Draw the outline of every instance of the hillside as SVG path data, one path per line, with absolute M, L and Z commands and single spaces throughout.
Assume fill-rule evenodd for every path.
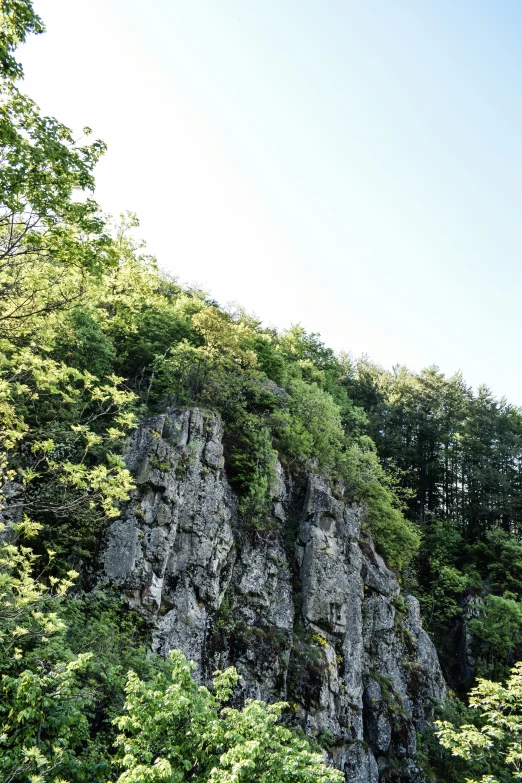
M 132 214 L 110 223 L 92 197 L 95 167 L 104 143 L 78 138 L 19 91 L 21 68 L 14 54 L 27 35 L 43 29 L 28 0 L 3 0 L 0 19 L 1 133 L 0 188 L 0 631 L 0 770 L 9 783 L 59 781 L 348 781 L 352 783 L 454 781 L 493 774 L 500 781 L 511 779 L 501 751 L 476 759 L 444 749 L 433 734 L 433 718 L 481 727 L 485 716 L 465 705 L 477 677 L 503 682 L 522 655 L 522 411 L 483 387 L 474 392 L 459 374 L 448 379 L 434 366 L 415 374 L 402 366 L 389 371 L 348 353 L 338 355 L 297 324 L 279 332 L 243 310 L 223 308 L 202 291 L 180 286 L 137 241 L 138 221 Z

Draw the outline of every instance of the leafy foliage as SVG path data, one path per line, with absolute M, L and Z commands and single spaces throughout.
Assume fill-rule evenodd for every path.
M 522 603 L 518 602 L 513 594 L 505 593 L 502 597 L 491 594 L 487 596 L 480 616 L 472 618 L 468 624 L 476 649 L 480 651 L 480 669 L 482 674 L 499 679 L 505 676 L 508 672 L 509 661 L 518 644 L 522 627 Z
M 3 0 L 0 12 L 0 72 L 2 77 L 13 80 L 22 77 L 23 69 L 14 56 L 14 52 L 19 45 L 24 42 L 29 34 L 33 33 L 37 34 L 43 32 L 44 28 L 42 21 L 34 11 L 31 0 Z
M 505 685 L 483 679 L 479 680 L 478 684 L 470 693 L 469 706 L 480 714 L 480 726 L 467 722 L 456 728 L 450 721 L 439 721 L 437 735 L 442 745 L 451 751 L 454 756 L 472 763 L 473 778 L 466 777 L 466 783 L 505 783 L 509 781 L 522 779 L 522 664 L 518 663 L 513 669 Z
M 58 772 L 72 764 L 72 748 L 86 739 L 86 722 L 82 712 L 84 702 L 81 691 L 76 684 L 77 671 L 86 664 L 89 655 L 83 654 L 75 658 L 64 655 L 62 647 L 65 625 L 56 610 L 76 574 L 71 572 L 62 580 L 51 578 L 49 587 L 32 576 L 36 557 L 27 547 L 19 547 L 13 543 L 4 545 L 0 551 L 0 694 L 1 748 L 0 763 L 3 779 L 10 783 L 29 779 L 38 783 L 46 778 L 58 780 Z M 26 521 L 15 526 L 15 533 L 34 534 L 35 526 Z
M 127 682 L 125 712 L 115 720 L 120 732 L 116 743 L 120 750 L 118 763 L 123 769 L 117 783 L 139 783 L 165 780 L 171 783 L 182 783 L 189 780 L 199 783 L 235 783 L 241 781 L 265 783 L 307 782 L 340 783 L 344 777 L 340 772 L 326 766 L 321 755 L 311 751 L 308 741 L 297 736 L 279 722 L 285 703 L 266 705 L 259 701 L 251 701 L 241 710 L 225 706 L 239 677 L 233 667 L 215 675 L 213 692 L 196 684 L 191 675 L 191 667 L 179 651 L 173 651 L 170 656 L 168 669 L 160 673 L 148 684 L 131 673 Z

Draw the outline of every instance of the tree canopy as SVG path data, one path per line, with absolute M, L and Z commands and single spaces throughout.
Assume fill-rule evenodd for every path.
M 510 781 L 522 779 L 522 663 L 518 663 L 512 669 L 510 675 L 505 684 L 483 679 L 479 680 L 478 685 L 471 690 L 469 700 L 470 708 L 478 713 L 477 723 L 464 723 L 457 727 L 449 721 L 437 721 L 437 735 L 442 745 L 451 751 L 452 755 L 467 762 L 467 768 L 472 777 L 466 777 L 466 783 L 506 783 Z

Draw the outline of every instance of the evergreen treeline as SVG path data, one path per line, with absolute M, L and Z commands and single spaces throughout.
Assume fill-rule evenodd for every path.
M 44 28 L 29 0 L 0 0 L 0 663 L 0 767 L 2 779 L 12 783 L 48 781 L 230 780 L 245 763 L 251 780 L 338 780 L 305 741 L 285 729 L 278 720 L 282 708 L 253 703 L 245 712 L 220 713 L 235 672 L 218 677 L 213 694 L 194 686 L 187 663 L 176 653 L 168 663 L 147 654 L 145 632 L 138 619 L 108 592 L 83 592 L 104 530 L 133 487 L 122 457 L 126 439 L 139 418 L 168 406 L 199 405 L 218 411 L 223 419 L 227 474 L 239 497 L 244 529 L 270 534 L 273 525 L 269 513 L 276 458 L 298 479 L 312 469 L 328 474 L 335 492 L 367 505 L 368 527 L 387 562 L 421 600 L 425 622 L 436 641 L 449 679 L 464 692 L 456 649 L 467 602 L 479 607 L 468 623 L 479 673 L 502 679 L 518 657 L 522 618 L 522 483 L 522 412 L 481 388 L 474 394 L 459 375 L 447 379 L 434 367 L 417 374 L 400 367 L 390 373 L 368 362 L 337 355 L 297 325 L 280 333 L 239 309 L 225 310 L 203 292 L 184 288 L 167 275 L 132 237 L 137 222 L 131 215 L 114 225 L 106 220 L 92 197 L 94 168 L 105 147 L 101 141 L 80 140 L 56 119 L 42 116 L 37 106 L 18 90 L 23 71 L 15 56 L 17 45 Z M 457 724 L 470 719 L 465 707 L 455 700 L 448 717 Z M 261 741 L 256 757 L 249 756 L 247 724 Z M 445 772 L 446 783 L 465 772 L 450 765 Z M 181 698 L 187 709 L 177 714 L 172 705 Z M 186 729 L 197 719 L 198 734 Z
M 448 379 L 434 367 L 413 374 L 402 367 L 388 373 L 365 360 L 354 365 L 348 387 L 352 401 L 364 409 L 368 419 L 367 431 L 376 445 L 382 464 L 393 473 L 403 490 L 408 517 L 419 524 L 422 535 L 422 546 L 410 579 L 423 604 L 425 623 L 435 636 L 447 674 L 457 687 L 471 684 L 458 681 L 456 635 L 447 635 L 461 615 L 465 599 L 484 601 L 479 616 L 469 621 L 480 675 L 502 677 L 519 657 L 522 626 L 522 547 L 521 542 L 522 506 L 522 411 L 503 399 L 497 400 L 484 385 L 475 393 L 465 383 L 460 373 Z

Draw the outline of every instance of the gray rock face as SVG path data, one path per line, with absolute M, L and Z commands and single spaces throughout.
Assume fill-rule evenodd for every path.
M 229 582 L 235 551 L 231 522 L 236 513 L 236 505 L 223 474 L 222 430 L 219 418 L 206 416 L 197 410 L 158 416 L 143 423 L 134 437 L 127 460 L 137 486 L 125 515 L 112 525 L 104 558 L 105 571 L 109 579 L 124 588 L 130 604 L 154 621 L 153 650 L 165 654 L 175 647 L 181 648 L 187 656 L 199 664 L 204 650 L 210 614 L 219 608 Z
M 249 529 L 238 517 L 236 500 L 224 474 L 221 422 L 217 416 L 196 409 L 169 412 L 143 422 L 130 445 L 127 462 L 135 477 L 136 489 L 123 517 L 112 524 L 103 556 L 105 578 L 120 586 L 130 604 L 150 620 L 153 629 L 152 648 L 163 654 L 177 646 L 198 665 L 197 676 L 206 682 L 215 669 L 234 664 L 242 675 L 241 691 L 235 697 L 288 701 L 290 720 L 319 742 L 350 783 L 376 783 L 387 781 L 421 783 L 425 779 L 416 762 L 416 732 L 422 732 L 431 718 L 433 700 L 444 697 L 445 686 L 434 647 L 421 626 L 418 602 L 412 596 L 402 598 L 396 575 L 386 567 L 365 530 L 364 510 L 345 501 L 339 486 L 334 495 L 327 479 L 311 473 L 305 488 L 293 486 L 279 465 L 271 518 L 263 531 Z

